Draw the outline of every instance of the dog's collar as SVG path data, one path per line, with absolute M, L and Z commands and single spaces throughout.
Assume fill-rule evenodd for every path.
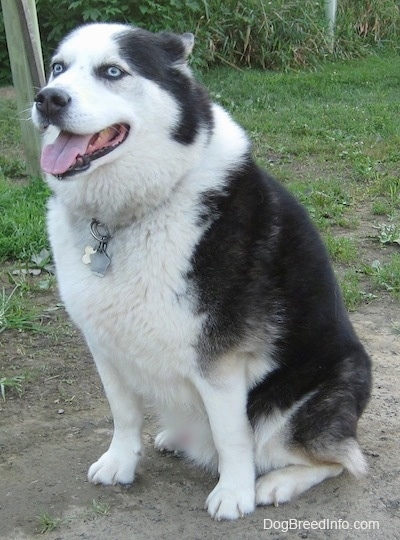
M 110 240 L 113 236 L 113 234 L 106 225 L 93 218 L 90 224 L 90 232 L 92 236 L 98 243 L 96 247 L 88 246 L 85 247 L 85 252 L 82 258 L 82 262 L 85 264 L 90 264 L 91 271 L 98 277 L 104 277 L 111 263 L 111 258 L 107 252 L 107 247 Z

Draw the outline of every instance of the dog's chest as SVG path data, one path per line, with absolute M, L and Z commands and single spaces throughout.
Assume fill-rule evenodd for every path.
M 73 226 L 60 225 L 60 212 L 49 210 L 49 229 L 56 265 L 61 296 L 71 317 L 83 332 L 92 350 L 102 351 L 118 362 L 131 362 L 150 373 L 175 370 L 181 374 L 195 362 L 195 346 L 201 330 L 202 320 L 195 313 L 193 292 L 186 278 L 190 265 L 191 254 L 200 232 L 178 219 L 170 220 L 159 216 L 159 220 L 117 230 L 107 246 L 107 253 L 110 258 L 110 265 L 102 278 L 92 272 L 91 265 L 82 260 L 87 246 L 95 246 L 96 242 L 91 239 L 89 222 L 87 232 L 77 234 Z

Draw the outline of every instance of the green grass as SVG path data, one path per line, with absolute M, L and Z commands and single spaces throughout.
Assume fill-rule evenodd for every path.
M 358 260 L 359 256 L 359 251 L 357 245 L 353 239 L 347 237 L 335 236 L 330 232 L 324 235 L 324 240 L 331 258 L 335 263 L 339 263 L 347 265 L 355 264 Z
M 0 263 L 9 260 L 30 261 L 31 257 L 40 251 L 48 245 L 45 235 L 45 203 L 49 192 L 42 179 L 29 179 L 25 177 L 20 128 L 15 102 L 9 99 L 0 99 Z
M 240 73 L 227 68 L 205 74 L 205 79 L 220 100 L 250 132 L 261 133 L 271 149 L 278 153 L 328 159 L 342 165 L 350 163 L 358 177 L 376 166 L 375 155 L 379 155 L 385 162 L 398 161 L 400 152 L 398 144 L 400 135 L 398 118 L 400 110 L 398 94 L 400 58 L 371 57 L 365 60 L 328 64 L 320 71 L 313 73 L 274 73 L 262 71 L 244 71 Z M 263 143 L 260 150 L 266 150 Z
M 110 513 L 110 504 L 93 499 L 92 502 L 92 514 L 94 517 L 106 515 Z
M 39 179 L 23 180 L 17 180 L 0 174 L 0 261 L 11 260 L 28 261 L 48 245 L 45 232 L 45 205 L 48 195 L 48 191 L 43 181 Z
M 38 317 L 37 309 L 33 306 L 28 297 L 22 293 L 19 286 L 15 286 L 8 294 L 5 289 L 0 290 L 0 334 L 6 330 L 12 329 L 21 330 L 38 330 L 39 326 L 37 321 Z
M 62 525 L 63 521 L 61 518 L 54 517 L 44 510 L 37 518 L 40 533 L 43 534 L 50 532 L 58 528 Z
M 17 110 L 15 101 L 9 98 L 0 100 L 0 157 L 1 155 L 3 160 L 6 153 L 9 158 L 10 154 L 14 159 L 18 154 L 19 149 L 19 157 L 22 157 L 21 149 L 16 143 L 20 142 L 21 135 L 20 132 L 20 128 L 18 119 L 19 117 Z M 1 170 L 3 166 L 3 161 L 0 161 Z
M 61 526 L 80 518 L 85 519 L 94 519 L 103 516 L 109 515 L 111 509 L 110 504 L 92 499 L 90 506 L 90 509 L 84 512 L 80 515 L 67 515 L 62 518 L 55 517 L 46 511 L 42 511 L 36 518 L 38 525 L 38 532 L 42 534 L 48 533 L 60 528 Z
M 400 216 L 400 182 L 398 174 L 400 158 L 400 103 L 397 95 L 400 82 L 400 57 L 381 56 L 355 61 L 327 64 L 317 72 L 275 73 L 260 71 L 243 71 L 239 73 L 227 68 L 207 73 L 203 77 L 213 96 L 237 118 L 250 134 L 258 161 L 283 182 L 307 208 L 316 225 L 323 234 L 330 255 L 336 267 L 348 309 L 353 310 L 363 303 L 372 301 L 385 290 L 394 298 L 398 298 L 397 271 L 397 259 L 388 260 L 388 253 L 378 251 L 386 245 L 396 246 Z M 378 215 L 381 222 L 374 235 L 378 243 L 368 239 L 360 227 L 360 218 L 374 223 Z M 366 275 L 363 269 L 380 256 L 383 260 L 381 269 Z
M 320 230 L 325 230 L 334 225 L 350 228 L 354 227 L 347 211 L 348 207 L 352 204 L 350 195 L 342 184 L 333 178 L 305 182 L 291 179 L 286 181 L 287 186 L 306 207 L 310 215 Z
M 356 311 L 362 304 L 369 303 L 377 299 L 377 295 L 372 292 L 365 291 L 365 285 L 361 271 L 354 268 L 350 268 L 345 271 L 343 275 L 339 276 L 339 281 L 341 285 L 344 301 L 348 311 Z
M 367 273 L 371 275 L 373 282 L 380 288 L 389 292 L 396 298 L 400 300 L 400 253 L 394 253 L 387 262 L 383 263 L 376 261 L 371 268 L 367 269 Z
M 392 251 L 398 249 L 398 224 L 400 220 L 400 182 L 398 174 L 400 159 L 400 103 L 398 97 L 400 82 L 400 58 L 396 56 L 371 56 L 361 60 L 326 64 L 319 71 L 282 73 L 252 70 L 237 70 L 225 67 L 203 72 L 200 77 L 209 89 L 212 97 L 226 107 L 247 130 L 253 142 L 254 153 L 258 161 L 286 185 L 305 206 L 322 234 L 339 276 L 349 310 L 372 299 L 374 295 L 388 294 L 395 299 L 399 298 L 397 275 L 399 263 Z M 21 151 L 15 108 L 8 100 L 0 101 L 0 125 L 5 126 L 0 138 L 3 154 L 0 165 L 0 261 L 17 261 L 17 265 L 30 265 L 32 257 L 47 246 L 44 213 L 48 191 L 42 181 L 22 179 Z M 15 278 L 13 284 L 18 286 L 17 305 L 20 293 L 33 293 Z M 8 314 L 16 312 L 10 308 L 10 301 L 3 294 L 3 311 L 6 304 Z M 380 269 L 372 267 L 375 260 L 380 260 Z M 361 228 L 367 223 L 367 232 Z
M 0 378 L 0 393 L 3 401 L 6 401 L 6 394 L 11 390 L 15 392 L 19 395 L 21 395 L 23 391 L 23 387 L 22 383 L 26 380 L 24 375 L 14 375 L 16 376 L 9 377 L 5 376 Z

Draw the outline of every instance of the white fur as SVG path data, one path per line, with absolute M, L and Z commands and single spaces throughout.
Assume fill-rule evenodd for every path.
M 317 464 L 313 465 L 291 465 L 281 469 L 275 470 L 265 475 L 258 478 L 256 485 L 256 501 L 258 505 L 268 505 L 273 504 L 277 506 L 281 503 L 287 502 L 319 483 L 328 478 L 339 475 L 343 470 L 343 466 L 338 464 Z

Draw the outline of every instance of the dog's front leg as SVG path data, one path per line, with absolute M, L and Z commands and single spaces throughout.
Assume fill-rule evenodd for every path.
M 100 360 L 98 356 L 95 356 L 98 370 L 103 383 L 113 416 L 114 430 L 112 441 L 108 450 L 88 469 L 88 480 L 96 484 L 113 485 L 118 483 L 123 484 L 129 484 L 133 482 L 137 465 L 140 459 L 142 447 L 143 406 L 141 397 L 135 394 L 132 389 L 127 386 L 125 380 L 109 362 Z
M 255 475 L 254 452 L 254 436 L 246 413 L 247 395 L 245 369 L 245 360 L 231 356 L 213 377 L 215 382 L 211 382 L 207 375 L 199 379 L 196 384 L 198 390 L 203 400 L 208 416 L 215 445 L 218 453 L 219 463 L 219 481 L 206 500 L 206 507 L 210 515 L 218 520 L 227 519 L 236 519 L 254 511 L 255 507 Z

